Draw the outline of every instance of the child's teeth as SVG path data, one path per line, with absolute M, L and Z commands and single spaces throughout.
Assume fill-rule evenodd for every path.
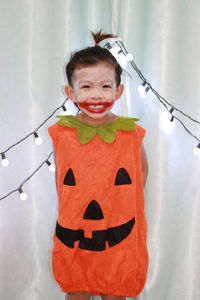
M 95 109 L 101 109 L 105 106 L 103 105 L 89 105 L 89 108 L 93 109 L 97 108 Z

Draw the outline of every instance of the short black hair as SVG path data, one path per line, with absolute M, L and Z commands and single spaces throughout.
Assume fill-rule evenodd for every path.
M 80 68 L 87 66 L 95 65 L 101 63 L 106 63 L 114 67 L 115 73 L 116 84 L 118 87 L 121 82 L 121 79 L 122 69 L 120 65 L 117 61 L 116 59 L 108 49 L 100 47 L 101 46 L 95 46 L 93 47 L 88 47 L 79 51 L 73 53 L 66 67 L 66 73 L 69 85 L 73 86 L 72 81 L 72 76 L 75 69 Z

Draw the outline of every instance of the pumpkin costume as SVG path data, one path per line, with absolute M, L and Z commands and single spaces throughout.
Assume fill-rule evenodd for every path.
M 96 126 L 86 124 L 72 116 L 59 116 L 61 120 L 47 129 L 52 139 L 56 155 L 57 167 L 58 207 L 58 219 L 54 236 L 54 244 L 52 254 L 52 264 L 54 277 L 64 292 L 87 291 L 91 292 L 95 295 L 106 294 L 131 297 L 136 297 L 141 291 L 145 284 L 148 262 L 148 257 L 146 243 L 146 221 L 144 211 L 144 201 L 141 165 L 141 143 L 145 133 L 144 129 L 135 123 L 136 119 L 124 117 L 120 117 L 108 124 Z

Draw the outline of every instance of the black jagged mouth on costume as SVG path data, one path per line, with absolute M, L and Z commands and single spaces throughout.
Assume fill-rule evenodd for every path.
M 78 248 L 93 251 L 100 251 L 105 250 L 106 247 L 105 242 L 108 241 L 109 247 L 115 246 L 125 239 L 131 232 L 135 222 L 135 218 L 130 219 L 127 223 L 114 227 L 103 230 L 100 230 L 92 231 L 92 238 L 90 238 L 84 237 L 84 230 L 82 229 L 74 230 L 67 228 L 62 227 L 57 221 L 56 230 L 56 235 L 59 240 L 68 247 L 70 248 L 74 248 L 74 243 L 75 241 L 79 241 L 79 243 Z

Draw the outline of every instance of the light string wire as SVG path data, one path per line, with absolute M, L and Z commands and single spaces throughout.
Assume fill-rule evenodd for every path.
M 41 163 L 33 173 L 31 173 L 31 175 L 24 180 L 19 186 L 19 187 L 11 191 L 7 194 L 0 198 L 0 200 L 2 200 L 10 195 L 15 192 L 19 191 L 25 183 L 35 175 L 40 169 L 48 160 L 53 153 L 53 150 L 49 155 L 46 160 Z
M 130 62 L 130 63 L 133 68 L 141 79 L 150 89 L 156 97 L 167 110 L 169 111 L 169 110 L 168 106 L 174 110 L 177 111 L 194 122 L 200 124 L 200 122 L 197 120 L 196 120 L 179 109 L 170 103 L 155 90 L 149 82 L 143 75 L 141 71 L 139 69 L 136 64 L 132 59 Z M 199 142 L 200 142 L 200 139 L 188 129 L 185 125 L 178 117 L 173 115 L 174 119 L 175 119 L 181 124 L 188 134 L 194 138 Z M 124 45 L 121 41 L 115 41 L 115 42 L 119 47 L 124 55 L 125 57 L 128 53 L 129 54 Z M 113 48 L 112 47 L 110 44 L 110 42 L 107 42 L 104 47 L 106 47 L 109 49 Z
M 67 97 L 64 102 L 51 113 L 36 129 L 14 144 L 10 146 L 4 151 L 0 153 L 1 155 L 6 153 L 7 152 L 12 148 L 16 146 L 25 140 L 30 136 L 34 134 L 34 132 L 37 132 L 59 109 L 63 108 L 65 104 L 68 99 Z M 50 158 L 53 153 L 52 151 L 47 158 L 40 164 L 34 172 L 21 183 L 19 187 L 11 191 L 7 194 L 0 198 L 0 200 L 2 200 L 6 198 L 11 195 L 11 194 L 20 190 L 24 184 L 36 174 L 45 163 L 47 163 L 48 159 Z
M 149 82 L 143 75 L 133 60 L 131 60 L 130 63 L 133 68 L 141 79 L 151 90 L 164 107 L 169 111 L 168 105 L 169 106 L 174 110 L 178 111 L 179 112 L 183 115 L 188 118 L 192 121 L 197 123 L 200 124 L 200 122 L 196 120 L 190 116 L 186 114 L 182 111 L 170 103 L 155 90 Z M 185 125 L 178 117 L 173 115 L 174 120 L 175 119 L 181 124 L 188 134 L 194 138 L 199 142 L 200 142 L 200 139 L 189 130 Z M 124 55 L 125 57 L 128 53 L 129 54 L 124 45 L 121 41 L 115 41 L 115 42 L 119 47 Z M 112 47 L 109 42 L 107 43 L 106 43 L 104 47 L 106 47 L 110 50 Z M 130 74 L 125 70 L 124 70 L 127 75 L 128 73 L 131 78 L 132 78 Z
M 12 148 L 16 146 L 25 140 L 30 136 L 32 135 L 40 129 L 50 118 L 54 115 L 56 111 L 63 107 L 68 99 L 69 98 L 66 98 L 62 105 L 57 108 L 52 112 L 50 116 L 45 119 L 35 130 L 30 133 L 14 144 L 10 146 L 5 150 L 1 152 L 0 151 L 0 155 L 4 154 L 10 150 Z
M 163 97 L 152 87 L 150 83 L 143 75 L 133 60 L 131 60 L 130 63 L 133 68 L 136 72 L 140 78 L 149 88 L 165 108 L 169 111 L 169 107 L 174 110 L 179 112 L 183 115 L 188 118 L 192 121 L 197 123 L 200 124 L 200 122 L 196 120 L 179 109 L 170 103 Z M 10 146 L 5 150 L 1 152 L 0 151 L 0 155 L 5 155 L 5 153 L 25 140 L 36 132 L 54 115 L 56 111 L 64 107 L 65 104 L 68 99 L 69 98 L 66 98 L 62 105 L 61 105 L 54 110 L 49 117 L 48 117 L 33 131 L 20 140 L 14 144 Z M 13 193 L 21 190 L 24 184 L 34 176 L 48 160 L 51 156 L 53 154 L 53 150 L 46 159 L 36 168 L 34 172 L 21 183 L 18 188 L 14 189 L 4 196 L 0 198 L 0 200 L 2 200 L 6 198 Z M 183 127 L 186 131 L 187 133 L 200 142 L 200 139 L 191 132 L 185 125 L 177 116 L 173 115 L 173 119 L 174 117 Z M 121 40 L 116 40 L 115 43 L 120 47 L 125 57 L 128 53 L 128 52 L 125 47 Z M 109 51 L 112 47 L 109 41 L 104 46 L 104 48 L 108 48 Z M 125 69 L 124 71 L 132 78 L 132 77 Z
M 200 124 L 200 121 L 196 120 L 179 109 L 170 103 L 155 90 L 151 85 L 148 80 L 144 77 L 142 73 L 139 69 L 134 61 L 132 60 L 130 63 L 135 71 L 136 71 L 139 76 L 143 82 L 147 82 L 146 83 L 150 88 L 155 95 L 160 99 L 158 100 L 162 99 L 164 102 L 175 110 L 179 112 L 194 122 Z M 124 45 L 121 41 L 116 41 L 117 45 L 120 47 L 123 52 L 124 56 L 125 55 L 129 54 Z

